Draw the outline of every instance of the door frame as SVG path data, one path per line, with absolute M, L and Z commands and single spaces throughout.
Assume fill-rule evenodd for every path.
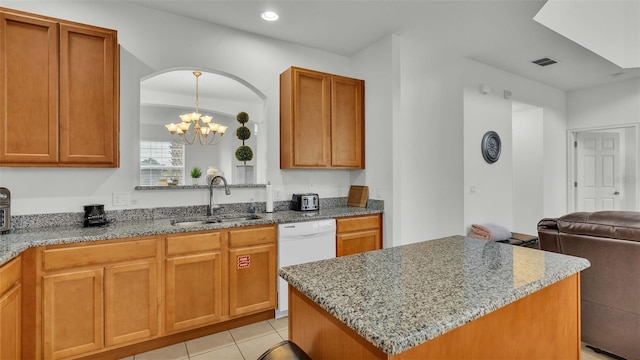
M 577 152 L 574 143 L 577 139 L 577 134 L 581 132 L 592 131 L 598 131 L 617 130 L 627 128 L 632 128 L 635 138 L 634 152 L 636 157 L 636 164 L 635 173 L 631 174 L 627 172 L 626 176 L 632 176 L 634 180 L 636 196 L 635 197 L 635 203 L 636 211 L 640 211 L 640 145 L 638 142 L 640 138 L 640 127 L 638 123 L 629 123 L 627 124 L 621 124 L 604 126 L 569 129 L 567 131 L 567 205 L 568 213 L 576 211 L 575 200 L 576 202 L 576 189 L 574 185 L 577 178 Z

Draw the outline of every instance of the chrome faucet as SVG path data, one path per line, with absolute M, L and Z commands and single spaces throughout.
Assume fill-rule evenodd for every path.
M 231 192 L 226 179 L 222 176 L 221 175 L 217 175 L 213 177 L 212 177 L 209 183 L 209 205 L 207 209 L 207 216 L 212 216 L 213 212 L 213 210 L 218 208 L 221 206 L 219 205 L 214 205 L 213 200 L 213 188 L 215 180 L 219 178 L 223 181 L 226 195 L 230 195 L 232 193 Z

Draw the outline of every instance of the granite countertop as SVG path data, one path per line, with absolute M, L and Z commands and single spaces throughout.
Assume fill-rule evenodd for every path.
M 310 212 L 286 211 L 278 211 L 271 213 L 256 213 L 261 219 L 232 222 L 197 224 L 192 224 L 185 226 L 175 226 L 170 223 L 172 219 L 207 219 L 202 216 L 187 216 L 148 220 L 119 221 L 113 222 L 106 226 L 96 227 L 84 227 L 80 224 L 76 225 L 42 227 L 14 230 L 8 234 L 0 235 L 0 265 L 4 264 L 28 248 L 38 246 L 73 243 L 155 235 L 228 228 L 232 227 L 297 222 L 370 214 L 383 213 L 381 209 L 350 207 L 342 207 L 328 208 Z M 234 216 L 239 214 L 225 214 L 225 216 Z
M 387 354 L 395 355 L 421 344 L 576 273 L 590 266 L 589 260 L 560 254 L 458 236 L 444 238 L 343 257 L 281 268 L 278 273 L 294 287 Z

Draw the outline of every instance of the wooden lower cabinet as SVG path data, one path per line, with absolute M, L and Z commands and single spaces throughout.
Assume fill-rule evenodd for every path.
M 277 302 L 277 250 L 276 246 L 277 238 L 276 226 L 255 226 L 229 230 L 229 313 L 231 317 L 269 309 L 275 309 Z
M 128 264 L 109 266 L 105 268 L 104 280 L 105 298 L 105 347 L 149 339 L 158 333 L 158 292 L 157 261 L 144 261 Z
M 44 359 L 59 359 L 96 350 L 103 348 L 104 340 L 103 332 L 104 326 L 103 317 L 103 268 L 97 269 L 73 271 L 43 277 L 43 295 Z
M 229 306 L 230 316 L 236 316 L 276 307 L 277 253 L 275 243 L 269 244 L 252 246 L 229 250 L 230 259 L 229 264 Z
M 276 304 L 277 256 L 276 225 L 272 224 L 206 231 L 38 247 L 27 250 L 24 265 L 32 270 L 23 271 L 20 262 L 7 264 L 0 269 L 0 359 L 28 358 L 41 359 L 110 358 L 113 353 L 126 355 L 150 344 L 161 343 L 168 344 L 172 340 L 232 324 L 242 325 L 272 317 Z M 4 281 L 5 268 L 12 269 L 11 273 L 24 277 L 25 288 L 21 288 L 20 281 Z M 21 309 L 27 309 L 33 316 L 21 317 Z
M 203 232 L 171 235 L 165 237 L 165 329 L 167 333 L 194 328 L 212 323 L 220 320 L 222 316 L 223 286 L 222 282 L 223 258 L 222 253 L 224 244 L 222 231 Z
M 21 359 L 21 321 L 22 317 L 21 304 L 22 297 L 21 278 L 21 258 L 19 256 L 0 268 L 0 359 Z
M 66 359 L 99 352 L 114 347 L 150 339 L 158 334 L 159 317 L 158 313 L 159 291 L 158 270 L 159 242 L 156 236 L 92 243 L 50 246 L 39 248 L 38 262 L 43 267 L 35 271 L 41 275 L 42 297 L 42 325 L 41 356 L 45 359 Z
M 381 214 L 368 215 L 342 218 L 336 220 L 337 227 L 336 244 L 336 256 L 344 256 L 369 251 L 377 250 L 382 248 L 382 231 Z
M 221 275 L 222 269 L 220 252 L 211 252 L 203 254 L 187 255 L 167 259 L 166 266 L 166 331 L 170 332 L 188 329 L 212 323 L 219 320 L 221 316 L 222 288 Z

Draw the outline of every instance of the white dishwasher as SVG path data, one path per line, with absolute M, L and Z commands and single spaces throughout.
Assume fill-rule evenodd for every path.
M 279 224 L 278 229 L 278 266 L 283 267 L 321 260 L 334 258 L 336 254 L 336 224 L 335 219 L 327 219 L 323 220 Z M 280 277 L 278 277 L 278 308 L 276 312 L 276 317 L 283 317 L 288 315 L 288 283 Z

